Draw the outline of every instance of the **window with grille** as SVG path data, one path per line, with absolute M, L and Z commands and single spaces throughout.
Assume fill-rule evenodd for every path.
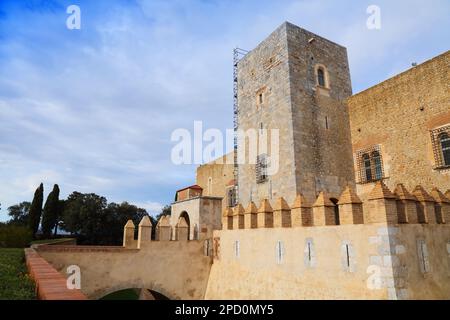
M 267 156 L 266 154 L 262 154 L 257 156 L 255 169 L 256 171 L 256 182 L 258 183 L 262 183 L 268 180 L 267 171 Z
M 449 134 L 445 133 L 442 133 L 439 138 L 441 149 L 443 160 L 444 165 L 446 166 L 450 166 L 450 138 Z
M 227 206 L 230 207 L 234 207 L 237 203 L 236 195 L 236 191 L 235 187 L 228 189 L 227 194 Z
M 433 149 L 435 160 L 435 169 L 448 168 L 450 167 L 450 125 L 447 125 L 431 130 L 431 137 Z
M 357 151 L 357 162 L 359 174 L 359 183 L 366 183 L 381 180 L 384 178 L 384 174 L 382 158 L 381 149 L 379 145 Z

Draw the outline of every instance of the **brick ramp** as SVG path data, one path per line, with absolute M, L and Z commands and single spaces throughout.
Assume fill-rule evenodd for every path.
M 27 248 L 25 251 L 26 264 L 31 278 L 35 281 L 36 287 L 37 298 L 41 300 L 87 300 L 87 298 L 79 289 L 68 289 L 66 283 L 66 278 L 62 275 L 51 265 L 44 259 L 32 248 Z

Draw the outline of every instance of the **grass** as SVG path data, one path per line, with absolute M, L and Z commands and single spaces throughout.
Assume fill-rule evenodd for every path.
M 72 240 L 75 238 L 60 238 L 56 239 L 50 239 L 36 240 L 31 242 L 31 245 L 36 244 L 54 244 L 60 242 L 69 241 L 67 240 Z
M 0 300 L 26 300 L 35 299 L 35 290 L 34 283 L 28 276 L 24 258 L 24 249 L 6 248 L 0 248 Z
M 124 290 L 117 291 L 107 295 L 100 299 L 101 300 L 137 300 L 140 298 L 136 289 L 126 289 Z

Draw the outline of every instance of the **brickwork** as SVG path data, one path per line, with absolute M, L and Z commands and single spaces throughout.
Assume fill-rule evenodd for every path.
M 66 279 L 50 264 L 37 253 L 34 249 L 29 248 L 25 250 L 26 264 L 31 278 L 36 282 L 36 288 L 37 298 L 41 300 L 87 300 L 86 296 L 78 289 L 68 289 Z
M 450 126 L 450 74 L 449 70 L 450 62 L 450 50 L 436 57 L 391 78 L 377 85 L 352 96 L 348 100 L 352 146 L 355 162 L 355 170 L 359 171 L 357 164 L 357 154 L 359 150 L 379 145 L 381 149 L 385 177 L 384 182 L 393 190 L 398 183 L 402 183 L 410 190 L 420 184 L 429 191 L 433 186 L 446 191 L 450 185 L 450 170 L 445 168 L 439 168 L 442 161 L 440 152 L 433 140 L 440 129 Z M 373 187 L 373 183 L 359 184 L 357 191 L 364 200 Z

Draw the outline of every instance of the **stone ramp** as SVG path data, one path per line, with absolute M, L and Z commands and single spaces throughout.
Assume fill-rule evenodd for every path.
M 25 251 L 26 264 L 31 278 L 35 281 L 37 298 L 41 300 L 87 300 L 87 298 L 79 289 L 68 289 L 66 283 L 66 279 L 51 265 L 44 259 L 32 248 L 27 248 Z

